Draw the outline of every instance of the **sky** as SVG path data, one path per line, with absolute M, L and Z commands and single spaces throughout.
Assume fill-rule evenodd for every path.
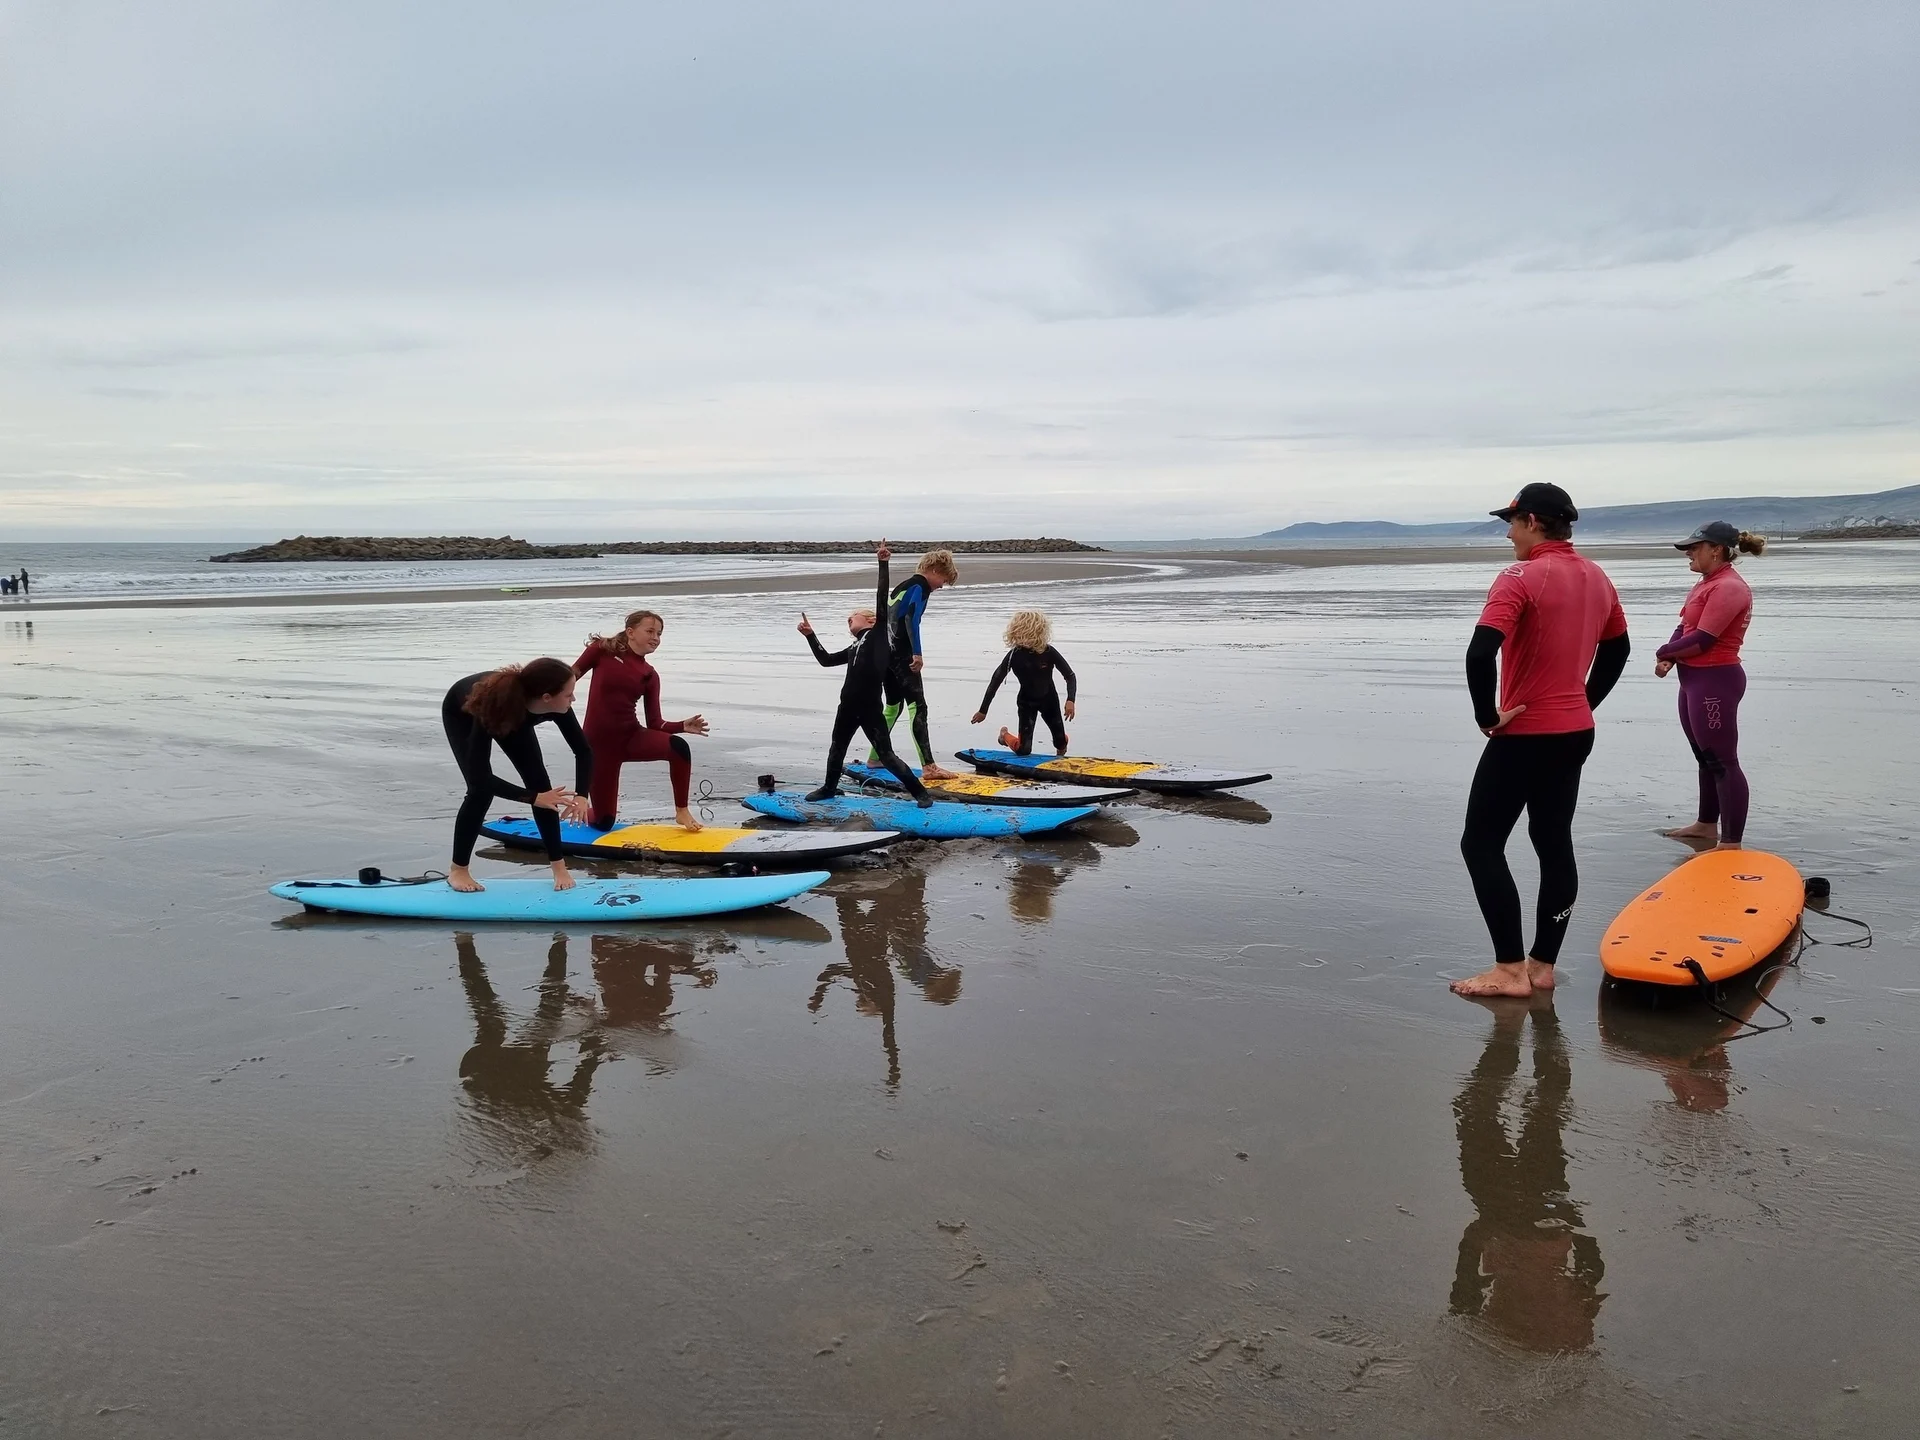
M 1304 519 L 1471 519 L 1534 478 L 1560 482 L 1584 505 L 1712 496 L 1864 492 L 1920 482 L 1920 9 L 1909 0 L 1232 3 L 493 3 L 0 0 L 0 532 L 20 538 L 266 538 L 295 533 L 506 533 L 544 539 L 1063 535 L 1087 540 L 1247 535 Z

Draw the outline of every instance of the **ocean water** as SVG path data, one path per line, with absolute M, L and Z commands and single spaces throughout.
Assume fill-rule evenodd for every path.
M 1640 650 L 1601 719 L 1577 828 L 1583 892 L 1551 1003 L 1483 1007 L 1444 988 L 1485 963 L 1487 942 L 1456 849 L 1477 752 L 1460 669 L 1489 562 L 1301 570 L 1207 566 L 1037 591 L 1082 682 L 1076 751 L 1272 768 L 1276 779 L 1231 798 L 1125 803 L 1059 840 L 903 846 L 775 912 L 696 925 L 543 929 L 327 921 L 266 896 L 276 878 L 442 866 L 459 783 L 434 708 L 458 675 L 575 644 L 607 623 L 604 601 L 58 613 L 0 620 L 1 833 L 0 1186 L 0 1420 L 9 1432 L 137 1435 L 1440 1436 L 1904 1435 L 1912 1426 L 1920 1275 L 1920 863 L 1920 546 L 1782 549 L 1748 565 L 1757 598 L 1742 730 L 1756 799 L 1749 840 L 1833 881 L 1833 907 L 1874 927 L 1871 950 L 1817 944 L 1767 984 L 1792 1026 L 1751 1036 L 1700 1006 L 1631 1004 L 1601 990 L 1596 941 L 1618 908 L 1686 853 L 1657 832 L 1691 815 L 1693 766 L 1652 659 L 1690 580 L 1677 558 L 1612 562 Z M 663 596 L 665 711 L 710 719 L 695 765 L 717 822 L 758 773 L 811 781 L 838 688 L 792 630 L 859 603 L 854 592 Z M 960 587 L 937 596 L 926 627 L 935 742 L 961 747 L 1019 590 Z M 628 767 L 625 812 L 662 813 L 665 775 Z M 483 850 L 480 876 L 525 873 L 523 857 Z M 1534 870 L 1521 834 L 1511 850 L 1524 893 Z
M 0 551 L 0 565 L 10 574 L 26 567 L 31 579 L 31 597 L 43 600 L 106 599 L 163 599 L 252 594 L 310 594 L 604 583 L 795 574 L 819 570 L 831 557 L 609 556 L 575 560 L 475 561 L 424 563 L 354 562 L 302 562 L 259 564 L 210 563 L 209 556 L 250 547 L 240 543 L 78 544 L 13 544 Z

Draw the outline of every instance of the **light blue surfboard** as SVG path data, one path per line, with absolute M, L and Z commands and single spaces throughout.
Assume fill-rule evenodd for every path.
M 745 797 L 741 804 L 762 814 L 799 823 L 841 824 L 860 817 L 870 820 L 875 826 L 919 837 L 942 839 L 1042 834 L 1096 813 L 1098 807 L 1046 808 L 960 804 L 936 801 L 930 808 L 920 809 L 911 799 L 846 793 L 828 801 L 808 801 L 800 790 L 778 790 L 771 793 L 758 792 Z
M 572 890 L 555 891 L 550 877 L 484 879 L 481 893 L 463 893 L 452 890 L 445 880 L 416 883 L 390 880 L 368 886 L 354 879 L 288 880 L 270 887 L 270 894 L 317 909 L 380 917 L 426 919 L 460 922 L 619 923 L 718 915 L 756 908 L 793 898 L 831 878 L 826 870 L 739 878 L 579 879 Z

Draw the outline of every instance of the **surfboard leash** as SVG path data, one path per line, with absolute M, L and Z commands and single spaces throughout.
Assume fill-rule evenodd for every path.
M 1748 1016 L 1735 1015 L 1717 1003 L 1716 988 L 1697 961 L 1689 957 L 1681 962 L 1693 977 L 1706 1002 L 1716 1013 L 1742 1027 L 1728 1041 L 1771 1032 L 1792 1025 L 1792 1016 L 1769 999 L 1761 988 L 1771 975 L 1789 968 L 1797 968 L 1806 949 L 1822 945 L 1863 950 L 1872 948 L 1874 938 L 1871 926 L 1864 920 L 1808 904 L 1803 910 L 1798 924 L 1795 948 L 1790 958 L 1761 972 L 1753 982 L 1758 1001 L 1782 1018 L 1776 1024 L 1760 1025 Z M 1805 924 L 1809 914 L 1857 927 L 1862 933 L 1846 939 L 1823 939 L 1810 933 Z M 1818 876 L 1806 879 L 1805 891 L 1808 901 L 1826 900 L 1831 893 L 1830 881 Z

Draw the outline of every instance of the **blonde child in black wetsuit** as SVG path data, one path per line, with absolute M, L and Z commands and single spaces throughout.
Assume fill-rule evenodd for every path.
M 1017 736 L 1003 727 L 999 733 L 1000 744 L 1020 755 L 1031 754 L 1035 722 L 1041 718 L 1046 720 L 1057 754 L 1066 755 L 1069 739 L 1063 720 L 1061 704 L 1051 673 L 1057 668 L 1068 686 L 1063 718 L 1069 721 L 1075 717 L 1077 679 L 1070 665 L 1051 644 L 1051 624 L 1045 613 L 1035 610 L 1021 610 L 1010 619 L 1002 638 L 1011 647 L 993 674 L 978 712 L 971 718 L 974 724 L 983 723 L 998 691 L 1010 672 L 1018 679 L 1017 706 L 1019 732 Z

